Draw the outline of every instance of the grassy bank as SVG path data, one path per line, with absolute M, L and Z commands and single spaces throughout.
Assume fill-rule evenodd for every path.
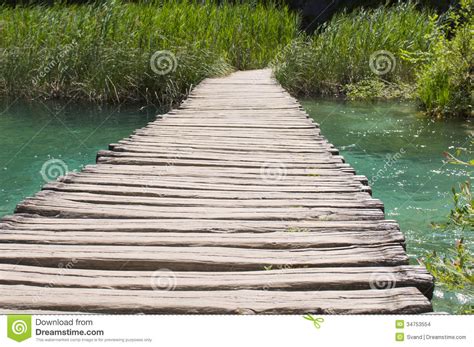
M 421 66 L 417 75 L 417 95 L 428 114 L 435 117 L 458 116 L 468 117 L 472 115 L 472 106 L 474 102 L 473 86 L 474 78 L 474 3 L 470 0 L 461 0 L 459 8 L 448 12 L 445 16 L 445 20 L 438 25 L 432 36 L 432 43 L 431 48 L 425 59 L 421 61 Z
M 349 13 L 341 13 L 324 25 L 314 35 L 300 37 L 287 46 L 274 62 L 275 75 L 281 84 L 297 96 L 342 96 L 352 99 L 389 99 L 394 98 L 417 99 L 428 114 L 438 116 L 472 116 L 472 74 L 474 70 L 473 22 L 471 2 L 463 0 L 460 9 L 453 10 L 441 17 L 426 9 L 420 9 L 413 3 L 402 3 L 389 7 L 383 6 L 373 10 L 362 9 Z
M 348 87 L 355 92 L 355 85 L 378 87 L 381 83 L 401 85 L 414 82 L 416 65 L 403 59 L 404 52 L 427 52 L 429 47 L 429 35 L 433 30 L 433 23 L 429 20 L 430 13 L 418 11 L 413 4 L 401 4 L 395 7 L 382 7 L 372 10 L 361 9 L 349 14 L 339 14 L 321 28 L 321 32 L 296 40 L 286 48 L 276 61 L 275 73 L 279 81 L 287 88 L 297 95 L 344 95 Z M 370 94 L 377 96 L 377 90 L 371 90 Z
M 296 36 L 299 18 L 285 9 L 270 5 L 236 4 L 217 4 L 211 1 L 151 1 L 132 3 L 111 0 L 90 5 L 69 5 L 18 7 L 0 7 L 0 95 L 33 98 L 67 98 L 113 102 L 136 101 L 163 105 L 179 100 L 190 87 L 206 77 L 226 74 L 234 68 L 243 69 L 265 67 L 276 53 Z
M 401 98 L 417 99 L 428 114 L 435 116 L 472 116 L 472 82 L 474 67 L 472 4 L 467 0 L 460 0 L 461 6 L 440 17 L 430 10 L 408 3 L 337 14 L 313 35 L 298 33 L 299 16 L 284 7 L 256 1 L 240 4 L 212 1 L 158 0 L 129 1 L 107 0 L 85 5 L 26 6 L 18 7 L 0 6 L 0 95 L 36 99 L 60 98 L 101 102 L 136 102 L 165 106 L 179 101 L 191 87 L 206 77 L 224 75 L 235 69 L 262 68 L 273 62 L 275 74 L 280 83 L 296 96 L 342 96 L 352 99 L 378 99 Z

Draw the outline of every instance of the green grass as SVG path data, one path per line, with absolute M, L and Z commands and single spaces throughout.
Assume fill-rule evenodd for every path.
M 441 26 L 433 36 L 433 44 L 426 60 L 421 65 L 418 75 L 417 82 L 418 96 L 427 113 L 435 117 L 447 117 L 451 116 L 472 117 L 472 106 L 474 102 L 473 84 L 474 62 L 474 5 L 469 1 L 463 1 L 463 5 L 460 10 L 447 13 L 453 24 L 447 27 Z M 459 18 L 466 18 L 460 21 Z
M 276 53 L 297 35 L 298 16 L 274 5 L 265 5 L 247 3 L 234 5 L 226 3 L 219 5 L 211 1 L 149 1 L 137 3 L 130 3 L 109 0 L 90 5 L 69 5 L 12 7 L 0 6 L 0 96 L 18 96 L 30 99 L 41 98 L 63 98 L 104 102 L 144 102 L 157 105 L 166 105 L 180 100 L 189 88 L 206 77 L 226 74 L 233 70 L 265 67 Z M 162 50 L 171 51 L 176 57 L 176 70 L 166 75 L 158 75 L 151 70 L 150 59 L 153 53 Z
M 277 79 L 294 94 L 307 96 L 318 95 L 344 95 L 346 86 L 351 85 L 352 92 L 360 83 L 364 89 L 371 85 L 378 88 L 379 84 L 366 81 L 373 80 L 392 85 L 397 84 L 414 83 L 417 67 L 415 63 L 405 60 L 404 56 L 413 52 L 419 53 L 429 51 L 429 36 L 434 30 L 429 11 L 418 11 L 413 3 L 401 3 L 391 7 L 382 6 L 376 9 L 360 9 L 350 13 L 342 13 L 335 16 L 314 35 L 298 38 L 285 48 L 275 61 L 274 66 Z M 377 58 L 376 52 L 382 53 Z M 371 60 L 375 69 L 371 68 Z

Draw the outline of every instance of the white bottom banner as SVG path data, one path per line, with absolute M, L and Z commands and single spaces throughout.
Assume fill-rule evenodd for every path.
M 294 346 L 300 344 L 307 346 L 316 346 L 326 343 L 332 345 L 341 343 L 369 346 L 403 346 L 407 345 L 446 346 L 473 346 L 473 316 L 428 315 L 372 316 L 321 316 L 317 315 L 297 316 L 219 316 L 185 315 L 181 316 L 153 315 L 124 316 L 120 315 L 5 315 L 0 317 L 0 346 L 16 346 L 19 342 L 25 346 L 74 346 L 78 345 L 101 346 L 163 346 L 167 345 L 176 346 L 195 345 L 208 347 L 239 346 Z

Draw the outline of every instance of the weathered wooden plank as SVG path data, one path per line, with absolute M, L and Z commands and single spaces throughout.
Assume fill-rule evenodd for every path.
M 267 146 L 246 144 L 244 145 L 238 145 L 234 144 L 230 146 L 219 143 L 200 144 L 196 142 L 182 143 L 178 143 L 175 141 L 166 141 L 146 142 L 125 140 L 121 140 L 116 144 L 110 144 L 109 149 L 117 151 L 139 151 L 146 150 L 170 152 L 175 154 L 180 151 L 195 150 L 199 150 L 203 153 L 216 153 L 225 154 L 231 152 L 245 154 L 251 152 L 257 155 L 268 155 L 269 157 L 283 154 L 290 155 L 295 154 L 318 153 L 337 153 L 338 150 L 329 146 L 324 146 L 312 148 L 291 148 L 288 146 L 281 146 L 281 147 L 269 145 Z
M 298 292 L 245 290 L 231 291 L 147 291 L 96 289 L 86 289 L 48 288 L 17 285 L 13 286 L 0 285 L 0 307 L 4 310 L 19 310 L 20 309 L 74 311 L 105 313 L 127 313 L 134 312 L 164 314 L 188 314 L 192 313 L 235 314 L 300 314 L 305 313 L 346 314 L 371 313 L 375 314 L 416 313 L 430 312 L 432 307 L 429 301 L 415 287 L 399 288 L 383 290 L 339 291 L 310 291 Z
M 74 201 L 104 204 L 120 204 L 139 205 L 162 206 L 198 206 L 231 207 L 252 207 L 256 208 L 265 207 L 292 207 L 296 206 L 303 207 L 333 207 L 356 208 L 362 208 L 383 209 L 383 205 L 381 201 L 376 199 L 355 199 L 351 200 L 335 199 L 323 199 L 319 200 L 315 199 L 307 200 L 264 200 L 260 199 L 248 200 L 214 199 L 173 198 L 159 197 L 146 197 L 124 196 L 84 193 L 68 193 L 45 190 L 38 193 L 35 197 L 39 198 L 48 197 Z
M 206 148 L 219 149 L 223 151 L 247 151 L 252 148 L 256 152 L 271 152 L 272 149 L 279 153 L 288 153 L 289 156 L 292 153 L 317 153 L 326 150 L 335 149 L 332 145 L 324 141 L 317 143 L 310 144 L 302 143 L 291 143 L 281 144 L 276 141 L 253 140 L 246 138 L 233 140 L 222 137 L 217 137 L 203 136 L 199 138 L 200 135 L 195 136 L 183 134 L 173 135 L 166 135 L 162 134 L 159 140 L 149 136 L 133 135 L 128 139 L 120 140 L 119 144 L 154 147 L 157 146 L 166 147 L 206 149 Z M 283 152 L 286 148 L 290 152 Z
M 296 229 L 285 231 L 262 233 L 231 233 L 219 232 L 209 233 L 189 232 L 185 233 L 169 232 L 119 232 L 111 231 L 107 232 L 97 231 L 50 231 L 19 229 L 2 229 L 0 235 L 0 242 L 16 243 L 83 245 L 162 246 L 201 247 L 226 247 L 272 249 L 340 247 L 355 245 L 359 246 L 382 245 L 398 243 L 404 246 L 404 236 L 400 231 L 392 230 L 362 231 L 331 231 L 313 232 Z
M 309 118 L 307 114 L 303 109 L 295 110 L 283 110 L 279 112 L 275 112 L 274 110 L 267 110 L 263 109 L 257 110 L 252 110 L 251 112 L 239 110 L 212 111 L 202 110 L 188 110 L 175 108 L 177 109 L 170 110 L 166 115 L 158 115 L 158 117 L 169 115 L 191 115 L 195 114 L 202 115 L 233 116 L 254 114 L 257 117 L 262 117 L 266 115 L 273 117 L 277 117 L 281 116 L 284 117 L 290 115 L 297 117 Z M 236 97 L 235 93 L 219 93 L 212 91 L 206 93 L 202 92 L 198 94 L 191 92 L 190 97 L 195 97 L 202 94 L 204 98 L 208 98 L 212 96 L 229 98 L 232 97 Z M 261 94 L 251 93 L 245 94 L 250 97 L 255 97 L 264 98 L 268 96 L 273 96 L 280 93 L 278 92 L 274 93 L 266 92 Z
M 234 106 L 234 105 L 239 106 L 245 105 L 246 106 L 255 106 L 259 107 L 268 105 L 268 100 L 256 97 L 250 98 L 245 98 L 245 100 L 241 98 L 217 98 L 214 96 L 210 95 L 206 98 L 200 98 L 190 97 L 183 101 L 181 105 L 186 105 L 190 107 L 198 108 L 203 105 L 206 106 L 212 105 L 219 106 L 223 105 Z M 280 98 L 274 98 L 272 104 L 277 105 L 282 105 L 286 106 L 291 105 L 298 107 L 300 106 L 298 102 L 295 99 L 282 97 Z
M 219 128 L 256 129 L 264 129 L 270 132 L 274 129 L 278 130 L 297 129 L 312 129 L 317 128 L 311 121 L 293 122 L 277 122 L 269 121 L 265 122 L 259 121 L 249 121 L 243 122 L 228 120 L 215 121 L 209 122 L 210 124 L 203 125 L 203 122 L 189 121 L 176 121 L 169 118 L 164 118 L 159 122 L 155 123 L 151 123 L 146 127 L 150 129 L 156 128 L 163 129 L 163 127 L 177 127 L 205 129 L 214 128 Z
M 218 95 L 220 100 L 225 102 L 230 101 L 241 100 L 243 96 L 231 94 L 225 92 L 220 95 L 217 94 L 204 92 L 204 90 L 200 90 L 202 91 L 198 94 L 192 91 L 185 101 L 186 102 L 197 100 L 213 100 L 217 97 L 215 96 Z M 283 94 L 280 92 L 272 92 L 265 94 L 265 99 L 287 100 L 291 101 L 296 102 L 296 99 L 290 96 Z M 249 93 L 249 95 L 246 95 L 244 99 L 249 100 L 261 101 L 263 99 L 259 93 L 252 93 L 254 94 Z
M 95 177 L 105 179 L 113 178 L 127 182 L 132 179 L 142 180 L 146 180 L 152 183 L 173 183 L 187 181 L 194 184 L 203 183 L 208 183 L 212 179 L 213 183 L 218 184 L 227 184 L 232 186 L 239 185 L 272 186 L 297 186 L 316 187 L 318 184 L 332 186 L 335 182 L 367 186 L 367 177 L 358 175 L 326 175 L 308 174 L 304 176 L 285 175 L 283 170 L 283 174 L 272 179 L 271 172 L 268 175 L 264 170 L 259 174 L 246 173 L 238 174 L 222 172 L 215 170 L 205 171 L 194 171 L 185 169 L 179 174 L 174 175 L 164 170 L 156 172 L 152 170 L 142 171 L 130 171 L 125 168 L 117 168 L 110 171 L 101 169 L 87 169 L 78 174 L 71 173 L 56 180 L 62 182 L 70 181 L 77 177 L 88 178 Z M 268 170 L 272 170 L 269 166 Z M 278 170 L 277 166 L 274 170 Z
M 64 218 L 113 218 L 122 219 L 129 218 L 136 219 L 140 218 L 155 219 L 205 219 L 228 220 L 302 220 L 381 220 L 384 216 L 382 211 L 378 209 L 372 209 L 322 208 L 303 208 L 297 207 L 289 208 L 250 208 L 196 207 L 171 207 L 140 205 L 122 205 L 94 204 L 63 200 L 41 199 L 28 199 L 17 205 L 16 211 L 20 213 L 28 213 L 46 216 L 56 216 Z
M 358 181 L 341 180 L 340 182 L 330 181 L 320 181 L 319 185 L 315 184 L 304 184 L 298 185 L 289 183 L 285 184 L 277 184 L 279 180 L 278 178 L 273 179 L 264 175 L 260 179 L 261 182 L 267 184 L 261 184 L 251 181 L 236 183 L 224 183 L 194 182 L 188 179 L 186 183 L 175 181 L 170 181 L 150 178 L 146 179 L 142 179 L 135 177 L 120 177 L 116 178 L 112 175 L 111 177 L 103 177 L 91 175 L 86 176 L 80 175 L 75 176 L 69 176 L 61 179 L 61 182 L 83 184 L 114 185 L 132 187 L 167 188 L 166 189 L 178 188 L 183 189 L 208 190 L 225 191 L 255 191 L 260 192 L 264 191 L 279 192 L 298 192 L 319 191 L 322 189 L 327 191 L 337 187 L 340 192 L 340 185 L 344 184 L 346 188 L 353 187 L 352 191 L 362 190 L 365 187 Z
M 335 149 L 333 146 L 326 141 L 314 142 L 316 143 L 297 142 L 279 143 L 278 140 L 271 141 L 271 139 L 266 140 L 260 139 L 260 140 L 247 137 L 237 138 L 231 138 L 220 136 L 193 134 L 160 134 L 158 140 L 156 136 L 142 135 L 133 135 L 129 138 L 121 141 L 119 143 L 148 146 L 178 147 L 197 148 L 220 148 L 223 150 L 242 150 L 252 148 L 256 151 L 268 152 L 273 149 L 285 153 L 281 150 L 288 149 L 288 154 L 301 152 L 299 153 L 309 153 L 317 151 Z
M 282 104 L 283 105 L 272 105 L 270 106 L 266 105 L 258 106 L 248 105 L 237 106 L 239 105 L 219 106 L 220 105 L 215 106 L 211 105 L 207 106 L 203 106 L 199 108 L 197 107 L 189 107 L 184 105 L 179 109 L 202 110 L 225 110 L 229 109 L 244 110 L 268 109 L 270 109 L 277 111 L 281 110 L 294 109 L 296 110 L 299 109 L 299 106 Z
M 250 112 L 243 110 L 227 110 L 223 111 L 215 110 L 208 111 L 204 110 L 175 110 L 165 114 L 156 117 L 163 119 L 172 117 L 176 120 L 183 120 L 188 119 L 193 120 L 201 118 L 203 121 L 226 120 L 234 120 L 238 118 L 244 121 L 248 120 L 269 121 L 275 120 L 277 122 L 281 122 L 287 120 L 293 122 L 296 120 L 311 121 L 314 126 L 319 127 L 319 124 L 316 122 L 301 110 L 297 110 L 285 112 L 285 110 L 276 113 L 272 110 L 253 110 Z
M 338 221 L 287 221 L 283 220 L 267 221 L 247 221 L 223 220 L 218 222 L 204 219 L 185 220 L 181 219 L 172 220 L 168 219 L 95 219 L 91 218 L 85 219 L 39 217 L 38 215 L 16 214 L 2 218 L 0 228 L 11 229 L 46 230 L 69 231 L 90 231 L 155 232 L 224 232 L 228 233 L 235 232 L 247 232 L 260 233 L 276 231 L 287 231 L 302 230 L 320 232 L 335 230 L 341 232 L 354 231 L 400 230 L 396 221 L 382 220 Z
M 57 180 L 61 182 L 79 183 L 78 179 L 90 179 L 91 181 L 110 180 L 121 182 L 125 185 L 129 182 L 141 183 L 136 185 L 143 185 L 142 181 L 146 181 L 150 185 L 158 183 L 177 184 L 183 182 L 183 179 L 191 184 L 205 184 L 208 186 L 217 185 L 240 186 L 238 185 L 253 186 L 262 186 L 281 187 L 315 187 L 318 185 L 323 185 L 328 186 L 336 184 L 346 184 L 360 186 L 361 182 L 366 182 L 367 178 L 363 176 L 298 176 L 300 177 L 288 176 L 278 177 L 273 180 L 266 177 L 264 171 L 259 175 L 236 175 L 229 177 L 215 177 L 213 171 L 206 175 L 187 175 L 183 173 L 180 177 L 174 176 L 166 176 L 151 172 L 150 174 L 134 174 L 130 172 L 127 174 L 122 173 L 115 170 L 111 172 L 105 170 L 101 172 L 97 171 L 93 173 L 89 172 L 71 173 Z M 212 177 L 212 183 L 209 182 Z
M 112 152 L 116 154 L 109 153 L 105 156 L 103 151 L 100 151 L 97 159 L 97 163 L 128 165 L 167 165 L 170 163 L 170 159 L 155 157 L 125 156 L 117 155 L 121 152 Z M 252 162 L 234 161 L 230 160 L 226 161 L 182 159 L 176 158 L 178 159 L 173 159 L 173 165 L 180 166 L 180 165 L 202 167 L 200 166 L 213 167 L 225 167 L 248 168 L 262 168 L 265 164 L 265 162 Z M 285 166 L 291 168 L 308 168 L 308 166 L 316 168 L 331 168 L 335 169 L 340 168 L 349 168 L 348 164 L 343 163 L 339 159 L 339 162 L 334 161 L 332 162 L 328 160 L 324 162 L 302 163 L 281 163 Z
M 286 143 L 281 142 L 281 140 L 275 137 L 262 138 L 258 135 L 252 136 L 248 134 L 237 135 L 227 134 L 213 134 L 184 132 L 165 132 L 155 135 L 144 133 L 136 133 L 124 140 L 142 143 L 146 142 L 154 144 L 178 144 L 190 146 L 195 145 L 199 145 L 222 146 L 227 148 L 231 148 L 255 146 L 257 151 L 259 147 L 266 148 L 274 146 L 275 148 L 302 149 L 308 149 L 333 148 L 331 144 L 326 140 L 322 139 L 316 140 L 313 143 L 310 136 L 306 137 L 285 137 Z
M 97 246 L 93 245 L 86 247 L 74 245 L 42 245 L 20 244 L 0 244 L 0 262 L 27 265 L 37 265 L 51 267 L 56 267 L 60 264 L 64 264 L 73 259 L 75 268 L 118 270 L 154 270 L 162 268 L 179 271 L 221 271 L 244 270 L 263 270 L 265 266 L 278 267 L 384 266 L 408 265 L 408 258 L 401 245 L 352 246 L 333 248 L 301 249 L 256 249 L 221 247 L 178 247 L 146 246 Z
M 257 176 L 261 179 L 262 173 L 262 168 L 238 168 L 214 167 L 173 166 L 171 160 L 168 165 L 154 166 L 126 165 L 113 165 L 109 164 L 91 165 L 85 167 L 83 172 L 90 172 L 136 174 L 179 177 L 184 176 L 200 176 L 223 177 L 253 177 Z M 282 180 L 292 176 L 304 176 L 312 178 L 325 177 L 354 177 L 352 173 L 344 171 L 343 169 L 323 168 L 286 168 L 284 172 L 285 176 L 280 179 Z M 278 164 L 275 164 L 276 169 L 279 168 Z M 271 161 L 269 165 L 271 168 Z
M 330 198 L 339 194 L 350 193 L 356 193 L 366 191 L 366 187 L 362 186 L 358 187 L 345 186 L 337 187 L 320 187 L 314 188 L 310 193 L 300 192 L 275 192 L 273 191 L 217 190 L 172 189 L 147 187 L 145 184 L 143 187 L 133 187 L 92 184 L 87 184 L 53 182 L 45 185 L 44 189 L 69 192 L 84 192 L 105 194 L 158 197 L 206 198 L 229 199 L 316 199 L 319 193 L 321 200 L 326 197 Z
M 295 159 L 322 158 L 331 158 L 331 150 L 329 147 L 325 148 L 310 150 L 295 150 L 291 152 L 283 152 L 283 150 L 273 149 L 273 151 L 266 151 L 255 149 L 252 152 L 251 147 L 231 147 L 221 148 L 217 147 L 211 148 L 203 146 L 198 147 L 186 146 L 178 146 L 172 147 L 165 144 L 145 144 L 129 142 L 125 143 L 120 144 L 113 144 L 109 146 L 111 151 L 149 153 L 159 153 L 166 156 L 175 157 L 184 155 L 209 156 L 213 156 L 220 158 L 223 156 L 228 156 L 240 158 L 250 155 L 254 158 L 264 159 L 264 161 L 277 160 L 282 160 L 295 161 Z
M 329 154 L 338 149 L 327 142 L 323 141 L 316 143 L 309 143 L 297 142 L 282 144 L 276 142 L 272 143 L 271 139 L 265 140 L 260 140 L 247 137 L 237 138 L 233 138 L 203 134 L 182 134 L 169 134 L 151 135 L 147 134 L 141 135 L 132 135 L 130 138 L 122 140 L 111 146 L 119 146 L 123 147 L 127 146 L 131 148 L 137 147 L 174 148 L 177 150 L 191 149 L 195 150 L 205 149 L 217 152 L 248 152 L 252 147 L 256 156 L 261 155 L 286 156 L 290 159 L 294 156 L 320 156 L 323 154 Z M 287 152 L 283 151 L 286 149 L 290 150 Z M 161 138 L 158 141 L 157 137 Z
M 275 127 L 278 126 L 287 126 L 289 125 L 300 126 L 304 124 L 312 125 L 317 127 L 313 121 L 305 115 L 296 113 L 292 115 L 284 116 L 281 115 L 275 116 L 268 114 L 262 117 L 254 113 L 245 113 L 240 115 L 238 120 L 235 115 L 216 115 L 216 113 L 208 114 L 200 112 L 202 113 L 193 113 L 192 115 L 183 113 L 166 114 L 158 118 L 162 122 L 173 123 L 178 125 L 195 124 L 203 124 L 203 120 L 210 122 L 212 121 L 212 124 L 224 124 L 241 125 L 242 123 L 249 124 L 271 125 Z
M 304 291 L 341 290 L 386 289 L 405 287 L 415 287 L 428 298 L 432 298 L 433 288 L 433 277 L 423 266 L 369 267 L 275 269 L 264 271 L 224 272 L 170 272 L 165 270 L 159 271 L 113 271 L 85 270 L 70 268 L 50 268 L 5 264 L 0 264 L 0 284 L 39 286 L 46 286 L 51 283 L 57 288 L 104 288 L 140 290 L 167 289 L 159 287 L 159 279 L 168 279 L 168 289 L 179 291 L 203 291 L 252 289 L 269 290 Z
M 287 133 L 293 133 L 296 131 L 287 131 L 291 129 L 319 129 L 309 118 L 293 119 L 279 119 L 275 118 L 271 119 L 260 119 L 253 117 L 249 117 L 240 120 L 230 117 L 213 118 L 204 123 L 202 119 L 196 118 L 180 118 L 172 116 L 163 116 L 156 121 L 148 123 L 143 129 L 148 129 L 173 131 L 177 127 L 183 127 L 175 130 L 180 130 L 190 128 L 194 130 L 207 131 L 223 131 L 218 128 L 235 128 L 235 131 L 242 132 L 244 128 L 252 132 L 261 132 L 272 133 L 275 131 Z
M 260 167 L 266 165 L 273 160 L 278 164 L 284 167 L 298 166 L 303 165 L 307 166 L 316 165 L 328 166 L 333 165 L 335 167 L 342 162 L 342 157 L 331 155 L 329 152 L 317 154 L 312 154 L 293 156 L 248 156 L 236 154 L 211 154 L 188 150 L 171 154 L 167 154 L 160 151 L 139 151 L 129 152 L 131 151 L 121 152 L 103 150 L 98 152 L 98 156 L 122 158 L 130 158 L 134 159 L 138 158 L 155 159 L 160 160 L 171 159 L 177 162 L 181 161 L 192 160 L 201 161 L 206 163 L 229 162 L 246 165 L 249 163 L 260 165 Z
M 134 134 L 149 135 L 156 136 L 162 134 L 170 134 L 189 133 L 193 132 L 197 134 L 213 136 L 223 135 L 229 138 L 238 137 L 268 138 L 270 139 L 272 135 L 281 139 L 285 139 L 287 136 L 295 139 L 299 136 L 306 136 L 308 138 L 314 137 L 319 134 L 319 130 L 315 128 L 316 129 L 272 129 L 271 131 L 268 129 L 254 129 L 250 132 L 249 129 L 232 129 L 232 131 L 225 127 L 204 127 L 200 129 L 199 128 L 183 126 L 170 128 L 168 130 L 164 127 L 153 125 L 149 125 L 145 127 L 135 131 Z

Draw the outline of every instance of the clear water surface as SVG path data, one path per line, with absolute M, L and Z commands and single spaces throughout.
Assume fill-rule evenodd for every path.
M 137 128 L 142 127 L 154 118 L 156 112 L 146 111 L 139 111 L 137 107 L 125 107 L 115 106 L 99 107 L 87 105 L 48 103 L 27 103 L 0 101 L 0 217 L 12 213 L 17 203 L 26 197 L 34 195 L 47 181 L 58 174 L 81 169 L 85 165 L 95 163 L 96 154 L 98 150 L 107 149 L 109 144 L 128 136 Z M 61 164 L 55 164 L 54 159 Z
M 373 196 L 384 201 L 386 218 L 397 220 L 407 239 L 407 251 L 413 263 L 424 254 L 433 250 L 445 251 L 446 247 L 453 245 L 454 236 L 450 233 L 434 230 L 431 226 L 431 222 L 444 222 L 452 206 L 451 188 L 469 178 L 469 172 L 464 167 L 445 163 L 443 152 L 448 151 L 454 152 L 455 148 L 460 147 L 472 150 L 474 124 L 464 121 L 453 120 L 445 121 L 432 121 L 419 114 L 414 104 L 393 102 L 387 103 L 363 103 L 328 100 L 302 100 L 302 104 L 310 116 L 320 125 L 323 135 L 340 150 L 346 161 L 356 169 L 357 173 L 367 177 L 373 190 Z M 435 290 L 434 305 L 436 311 L 454 312 L 461 304 L 465 305 L 473 301 L 467 292 L 455 294 L 441 287 Z

